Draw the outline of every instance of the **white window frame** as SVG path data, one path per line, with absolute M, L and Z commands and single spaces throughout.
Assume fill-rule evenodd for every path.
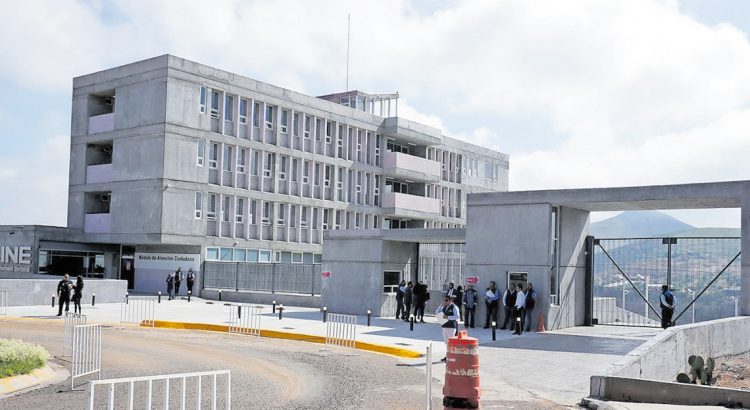
M 303 263 L 303 253 L 301 252 L 291 252 L 291 263 L 295 263 L 299 264 Z M 296 258 L 298 255 L 298 260 L 295 260 L 295 256 Z
M 220 200 L 221 204 L 221 222 L 231 222 L 230 212 L 231 214 L 231 199 L 230 201 L 231 196 L 226 195 L 222 195 Z
M 272 177 L 273 164 L 274 154 L 272 153 L 266 152 L 264 156 L 263 169 L 263 177 L 268 178 Z
M 253 121 L 252 126 L 257 128 L 259 127 L 260 119 L 259 117 L 260 113 L 259 114 L 260 107 L 260 103 L 256 101 L 254 101 L 252 106 L 253 108 L 253 114 L 252 112 L 253 117 Z
M 220 96 L 221 93 L 215 90 L 211 90 L 211 107 L 210 112 L 211 118 L 219 118 L 219 114 Z M 213 98 L 215 94 L 217 97 L 217 106 L 215 107 L 214 108 L 213 103 L 214 99 Z
M 199 220 L 202 219 L 203 207 L 203 193 L 199 191 L 195 193 L 195 207 L 194 218 Z
M 280 165 L 279 169 L 278 178 L 280 180 L 285 180 L 286 178 L 286 167 L 289 163 L 289 157 L 285 156 L 280 156 Z
M 308 215 L 307 209 L 310 207 L 305 206 L 301 206 L 300 209 L 300 225 L 301 229 L 307 229 L 308 227 L 308 218 L 307 213 Z
M 303 160 L 302 166 L 303 170 L 302 175 L 302 183 L 304 184 L 308 184 L 309 182 L 309 177 L 310 171 L 309 167 L 310 161 Z
M 244 221 L 244 199 L 246 198 L 241 197 L 237 196 L 239 197 L 236 197 L 235 208 L 235 222 L 238 223 L 243 223 Z
M 197 166 L 203 167 L 205 163 L 206 145 L 206 141 L 203 139 L 199 139 L 197 142 L 198 145 L 197 150 Z
M 287 110 L 281 110 L 279 116 L 280 114 L 280 132 L 286 134 L 288 133 L 288 125 L 289 111 Z
M 206 217 L 209 220 L 216 220 L 217 218 L 216 211 L 218 194 L 212 193 L 208 193 Z
M 214 169 L 218 169 L 218 162 L 219 152 L 220 146 L 219 148 L 219 143 L 215 143 L 211 142 L 209 145 L 209 157 L 208 162 L 209 168 Z M 215 158 L 211 157 L 211 148 L 215 148 L 213 152 L 215 153 Z
M 265 108 L 264 119 L 265 125 L 265 129 L 269 130 L 273 130 L 273 113 L 274 107 L 266 104 Z M 269 112 L 271 116 L 271 120 L 269 122 L 268 118 Z
M 239 103 L 238 113 L 239 123 L 242 124 L 247 124 L 247 115 L 248 101 L 249 100 L 240 98 Z M 244 110 L 242 109 L 244 104 Z
M 206 104 L 208 96 L 208 92 L 206 87 L 205 86 L 201 86 L 199 92 L 199 110 L 201 114 L 206 114 Z
M 279 203 L 278 209 L 277 212 L 277 222 L 276 220 L 277 226 L 284 226 L 286 222 L 286 208 L 285 203 Z
M 237 149 L 236 162 L 236 172 L 239 174 L 244 174 L 246 169 L 246 161 L 247 149 L 245 148 L 238 147 Z
M 333 129 L 335 125 L 333 122 L 326 120 L 325 123 L 325 142 L 326 144 L 330 144 L 332 140 Z
M 271 224 L 271 215 L 273 211 L 273 206 L 272 202 L 268 201 L 264 201 L 263 204 L 262 215 L 261 219 L 262 225 L 266 226 L 270 226 Z M 268 212 L 265 211 L 268 210 Z
M 225 94 L 224 109 L 224 120 L 232 122 L 234 119 L 233 112 L 234 96 L 227 94 Z
M 307 115 L 303 115 L 303 138 L 307 140 L 311 139 L 310 133 L 311 133 L 310 129 L 311 127 L 312 117 L 311 117 Z

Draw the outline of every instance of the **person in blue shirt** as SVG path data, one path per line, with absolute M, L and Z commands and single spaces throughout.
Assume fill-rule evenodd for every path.
M 673 294 L 669 290 L 667 285 L 662 285 L 662 292 L 660 296 L 660 303 L 662 320 L 661 321 L 662 328 L 665 329 L 675 324 L 672 321 L 672 317 L 675 307 L 675 299 Z
M 497 322 L 497 313 L 499 296 L 499 292 L 494 281 L 491 281 L 485 293 L 486 313 L 486 320 L 484 328 L 486 329 L 490 327 L 492 321 Z

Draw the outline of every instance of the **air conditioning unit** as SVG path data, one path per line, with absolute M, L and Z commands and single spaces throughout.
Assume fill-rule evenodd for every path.
M 111 198 L 111 194 L 110 193 L 106 193 L 104 194 L 99 194 L 98 197 L 100 201 L 105 202 L 110 202 Z
M 105 145 L 101 147 L 102 151 L 103 152 L 107 154 L 112 154 L 112 147 L 113 146 Z
M 114 97 L 104 97 L 103 100 L 104 105 L 108 106 L 112 106 L 114 102 Z

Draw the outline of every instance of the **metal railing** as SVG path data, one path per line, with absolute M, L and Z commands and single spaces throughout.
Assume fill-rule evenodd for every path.
M 432 342 L 430 342 L 426 348 L 426 352 L 425 356 L 426 362 L 425 361 L 426 367 L 426 410 L 432 410 Z
M 315 295 L 319 295 L 321 287 L 321 265 L 317 264 L 260 263 L 236 262 L 204 262 L 203 283 L 204 288 L 217 289 L 227 289 L 237 291 L 258 291 L 275 293 L 276 292 Z
M 328 346 L 337 346 L 346 348 L 355 349 L 356 343 L 356 335 L 357 317 L 353 315 L 335 314 L 328 314 L 326 324 L 326 333 L 325 344 Z
M 81 314 L 66 312 L 64 320 L 64 349 L 68 350 L 72 350 L 73 346 L 73 330 L 74 326 L 85 324 L 87 323 L 86 316 Z
M 229 312 L 230 314 L 228 332 L 232 333 L 246 334 L 249 335 L 260 336 L 262 306 L 237 305 L 239 306 L 229 306 Z
M 156 298 L 150 297 L 130 297 L 124 299 L 121 303 L 121 318 L 120 323 L 133 323 L 141 325 L 142 324 L 153 327 L 155 318 Z
M 88 324 L 86 325 L 78 325 L 73 327 L 72 349 L 71 372 L 71 390 L 75 387 L 75 379 L 81 377 L 92 374 L 97 373 L 99 378 L 101 378 L 101 324 Z
M 7 291 L 3 290 L 0 290 L 0 316 L 7 317 L 7 312 L 8 300 Z
M 191 403 L 191 408 L 202 409 L 204 400 L 203 395 L 203 378 L 208 377 L 211 383 L 210 408 L 216 410 L 219 403 L 218 394 L 218 377 L 226 374 L 225 391 L 225 401 L 223 408 L 231 410 L 231 375 L 229 370 L 211 371 L 136 377 L 89 381 L 89 391 L 88 410 L 106 408 L 96 401 L 96 386 L 107 386 L 107 409 L 124 408 L 123 404 L 116 404 L 117 399 L 123 399 L 127 401 L 127 408 L 142 407 L 149 409 L 156 408 L 155 401 L 161 401 L 164 409 L 169 409 L 171 404 L 170 395 L 170 380 L 178 379 L 182 382 L 178 384 L 181 409 L 185 409 Z M 145 384 L 145 404 L 136 405 L 136 386 L 141 383 Z M 163 389 L 160 397 L 154 394 L 154 382 L 163 382 Z M 116 395 L 116 385 L 127 384 L 127 391 Z M 195 379 L 195 383 L 189 386 L 188 379 Z

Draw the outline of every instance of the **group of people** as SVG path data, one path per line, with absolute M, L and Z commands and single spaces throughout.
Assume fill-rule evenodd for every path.
M 430 294 L 427 286 L 422 281 L 418 281 L 416 285 L 411 281 L 401 281 L 396 291 L 396 300 L 397 304 L 396 319 L 401 319 L 407 322 L 413 305 L 413 315 L 416 323 L 424 323 L 424 312 L 426 303 L 430 298 Z
M 57 288 L 57 295 L 59 302 L 59 307 L 57 316 L 62 316 L 63 310 L 63 304 L 65 307 L 65 312 L 69 312 L 69 306 L 71 299 L 74 304 L 74 313 L 81 313 L 81 302 L 84 285 L 83 276 L 78 275 L 74 284 L 71 280 L 68 273 L 63 275 L 63 279 L 59 281 Z
M 174 272 L 170 272 L 167 276 L 166 280 L 167 288 L 168 300 L 172 300 L 176 298 L 179 294 L 182 280 L 187 280 L 187 291 L 192 294 L 193 287 L 196 276 L 191 267 L 188 272 L 186 277 L 181 270 L 181 267 L 177 267 L 179 268 Z
M 508 328 L 508 323 L 510 320 L 510 329 L 514 334 L 521 335 L 525 326 L 525 331 L 530 331 L 533 313 L 537 299 L 537 294 L 533 287 L 533 283 L 527 283 L 526 290 L 520 282 L 518 285 L 509 284 L 508 288 L 504 291 L 501 298 L 498 290 L 494 281 L 491 281 L 485 293 L 486 312 L 485 329 L 490 327 L 492 323 L 499 324 L 498 313 L 500 303 L 502 302 L 504 316 L 502 325 L 499 329 L 504 330 Z

